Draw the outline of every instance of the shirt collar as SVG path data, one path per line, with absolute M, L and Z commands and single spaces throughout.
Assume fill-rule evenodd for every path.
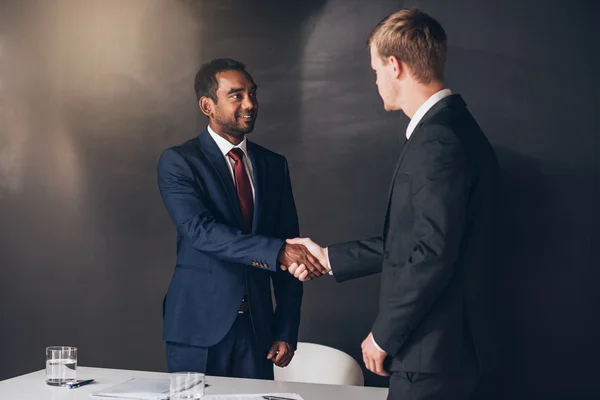
M 452 93 L 450 89 L 444 89 L 439 91 L 434 94 L 418 108 L 413 117 L 410 121 L 407 128 L 406 133 L 406 138 L 409 139 L 413 132 L 416 127 L 426 113 L 437 103 L 444 98 L 450 96 Z
M 245 135 L 244 138 L 238 145 L 234 145 L 219 135 L 208 125 L 207 129 L 209 133 L 219 148 L 224 157 L 229 153 L 229 151 L 235 147 L 240 148 L 243 152 L 246 157 L 248 157 L 247 148 L 247 140 Z

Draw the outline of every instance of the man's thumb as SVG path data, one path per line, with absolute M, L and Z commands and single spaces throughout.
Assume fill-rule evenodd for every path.
M 276 352 L 276 347 L 274 344 L 269 351 L 267 357 L 269 360 L 273 358 Z

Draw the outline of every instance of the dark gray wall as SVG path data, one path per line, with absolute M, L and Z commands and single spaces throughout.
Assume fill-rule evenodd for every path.
M 507 2 L 344 0 L 276 1 L 194 0 L 169 1 L 139 0 L 56 0 L 32 1 L 0 0 L 0 263 L 3 271 L 0 289 L 0 379 L 43 368 L 44 346 L 56 344 L 78 345 L 81 365 L 165 371 L 161 326 L 161 304 L 174 264 L 175 232 L 156 190 L 155 165 L 161 150 L 195 136 L 207 124 L 197 109 L 191 84 L 198 65 L 212 58 L 226 56 L 244 60 L 260 87 L 261 115 L 252 139 L 286 156 L 290 162 L 302 233 L 324 244 L 376 235 L 381 231 L 388 182 L 408 120 L 402 115 L 383 112 L 365 46 L 366 34 L 384 15 L 404 6 L 418 6 L 438 18 L 448 32 L 450 48 L 447 72 L 448 87 L 462 94 L 499 154 L 503 179 L 502 267 L 498 279 L 499 327 L 504 367 L 483 390 L 495 387 L 507 399 L 585 399 L 600 391 L 597 375 L 599 325 L 594 315 L 600 303 L 598 285 L 600 169 L 598 82 L 598 6 L 582 1 L 566 2 L 525 0 Z M 377 309 L 378 276 L 337 285 L 329 278 L 307 283 L 300 339 L 337 347 L 360 360 L 360 342 L 368 333 Z M 367 384 L 386 385 L 386 381 L 367 373 Z

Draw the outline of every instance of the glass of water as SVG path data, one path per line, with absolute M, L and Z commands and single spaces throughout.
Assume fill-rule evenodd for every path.
M 77 358 L 77 348 L 69 346 L 52 346 L 46 348 L 46 384 L 54 386 L 65 386 L 70 382 L 76 380 Z
M 170 374 L 170 387 L 169 400 L 190 400 L 200 399 L 204 396 L 205 382 L 205 374 L 196 372 L 178 372 Z

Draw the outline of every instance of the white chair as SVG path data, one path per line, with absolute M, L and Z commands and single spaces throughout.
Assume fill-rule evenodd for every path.
M 304 342 L 299 342 L 294 357 L 288 366 L 284 368 L 274 366 L 274 376 L 276 381 L 283 381 L 313 383 L 345 385 L 364 386 L 364 377 L 361 369 L 358 363 L 349 355 L 339 350 L 322 345 Z

